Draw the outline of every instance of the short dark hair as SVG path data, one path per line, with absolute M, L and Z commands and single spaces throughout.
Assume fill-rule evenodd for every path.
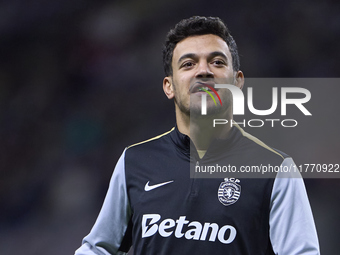
M 210 34 L 216 35 L 222 38 L 227 44 L 229 48 L 232 58 L 232 64 L 234 71 L 239 71 L 240 67 L 240 62 L 236 43 L 226 25 L 220 18 L 216 17 L 211 17 L 193 16 L 193 17 L 186 19 L 181 20 L 175 27 L 168 32 L 165 43 L 163 47 L 163 63 L 165 74 L 166 76 L 170 76 L 173 74 L 172 65 L 173 52 L 175 47 L 177 43 L 190 36 Z

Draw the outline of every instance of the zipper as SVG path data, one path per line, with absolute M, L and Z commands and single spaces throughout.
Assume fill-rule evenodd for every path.
M 197 178 L 195 178 L 195 167 L 200 165 L 202 159 L 200 158 L 196 148 L 193 144 L 189 145 L 193 147 L 190 148 L 190 168 L 194 168 L 189 170 L 192 171 L 192 175 L 190 176 L 190 185 L 189 198 L 193 198 L 198 196 L 200 180 Z
M 192 197 L 197 197 L 198 193 L 199 185 L 199 179 L 197 178 L 195 178 L 195 166 L 196 167 L 198 166 L 199 168 L 200 161 L 198 160 L 196 160 L 196 164 L 193 166 L 194 168 L 192 171 L 193 171 L 193 175 L 194 175 L 192 179 L 191 177 L 191 184 L 189 196 Z

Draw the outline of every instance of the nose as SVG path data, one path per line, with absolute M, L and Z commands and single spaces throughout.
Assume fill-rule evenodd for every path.
M 214 76 L 213 72 L 210 69 L 208 63 L 201 63 L 200 62 L 199 67 L 196 74 L 196 78 L 213 78 Z

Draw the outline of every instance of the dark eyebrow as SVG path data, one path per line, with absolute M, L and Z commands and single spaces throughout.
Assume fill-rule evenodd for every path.
M 219 56 L 223 58 L 224 58 L 227 62 L 228 58 L 223 52 L 219 51 L 215 51 L 210 53 L 209 54 L 208 58 L 210 59 L 211 58 L 215 58 L 213 57 Z M 188 53 L 183 55 L 179 58 L 178 63 L 179 65 L 180 63 L 183 59 L 189 58 L 193 59 L 197 58 L 197 54 L 192 53 Z
M 215 52 L 211 52 L 209 55 L 210 58 L 215 58 L 213 57 L 219 56 L 223 58 L 224 58 L 227 62 L 228 58 L 223 52 L 217 51 L 213 51 Z

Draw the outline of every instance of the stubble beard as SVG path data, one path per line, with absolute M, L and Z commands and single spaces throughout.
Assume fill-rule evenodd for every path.
M 197 119 L 204 120 L 202 119 L 221 118 L 225 118 L 230 115 L 226 113 L 232 112 L 232 100 L 233 100 L 231 95 L 229 95 L 229 91 L 227 91 L 228 95 L 222 97 L 222 104 L 221 106 L 218 100 L 216 106 L 213 101 L 210 97 L 207 97 L 207 115 L 202 115 L 201 97 L 191 98 L 195 95 L 191 96 L 190 95 L 190 99 L 185 105 L 185 101 L 183 104 L 183 100 L 178 100 L 175 96 L 175 103 L 180 112 L 186 116 L 192 119 L 192 120 Z
M 232 116 L 232 110 L 233 98 L 231 93 L 229 90 L 223 91 L 224 95 L 221 94 L 222 106 L 218 101 L 216 107 L 213 101 L 208 95 L 207 100 L 207 115 L 202 115 L 201 102 L 202 98 L 191 94 L 189 96 L 189 102 L 185 102 L 182 98 L 178 98 L 177 93 L 177 85 L 173 80 L 173 85 L 175 93 L 175 98 L 174 100 L 180 112 L 188 117 L 196 119 L 213 118 L 225 118 L 230 116 L 230 113 Z M 231 83 L 235 85 L 236 77 L 233 77 Z

